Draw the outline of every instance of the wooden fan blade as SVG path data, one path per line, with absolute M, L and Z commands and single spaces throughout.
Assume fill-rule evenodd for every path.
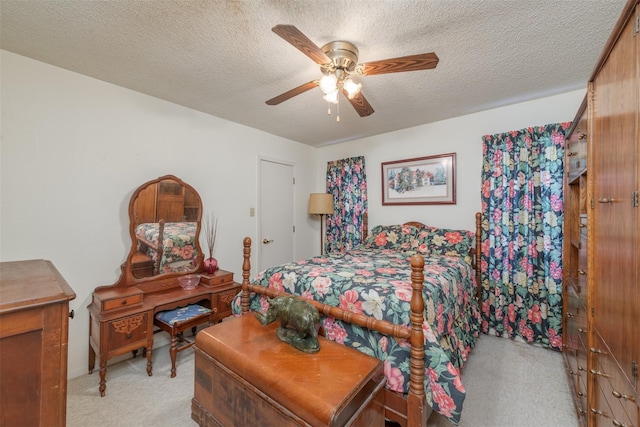
M 330 63 L 331 59 L 314 43 L 293 25 L 277 25 L 271 29 L 275 33 L 320 65 Z
M 370 115 L 374 113 L 374 110 L 361 92 L 360 92 L 351 99 L 348 98 L 348 94 L 346 90 L 343 90 L 343 93 L 348 100 L 361 117 L 365 117 Z
M 369 62 L 357 65 L 356 69 L 356 73 L 364 76 L 402 72 L 432 69 L 437 66 L 439 59 L 435 53 L 420 54 L 384 60 Z
M 303 84 L 295 88 L 281 94 L 267 101 L 266 100 L 266 104 L 271 105 L 277 105 L 293 97 L 303 93 L 318 86 L 320 81 L 315 80 Z

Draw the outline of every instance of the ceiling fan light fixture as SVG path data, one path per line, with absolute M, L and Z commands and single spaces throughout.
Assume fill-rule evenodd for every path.
M 337 90 L 337 85 L 338 79 L 334 73 L 327 73 L 322 76 L 319 83 L 320 88 L 325 95 L 326 95 Z
M 338 102 L 338 91 L 339 90 L 335 89 L 331 92 L 326 93 L 323 97 L 324 100 L 330 103 L 337 104 Z
M 363 84 L 354 82 L 351 78 L 348 78 L 344 81 L 343 86 L 344 90 L 347 92 L 349 100 L 350 99 L 352 99 L 360 92 Z

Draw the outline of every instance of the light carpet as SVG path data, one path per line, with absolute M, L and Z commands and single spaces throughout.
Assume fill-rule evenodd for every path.
M 460 427 L 578 427 L 561 354 L 556 352 L 513 340 L 486 335 L 481 335 L 463 371 L 462 379 L 467 393 Z M 179 353 L 177 359 L 177 377 L 170 378 L 170 362 L 167 345 L 153 350 L 153 377 L 146 375 L 146 359 L 139 356 L 112 365 L 108 367 L 106 396 L 101 398 L 98 389 L 99 376 L 97 370 L 92 374 L 71 379 L 68 384 L 67 427 L 169 426 L 174 427 L 197 426 L 190 418 L 193 393 L 194 354 L 192 349 Z M 453 427 L 451 423 L 435 412 L 428 421 L 428 427 Z

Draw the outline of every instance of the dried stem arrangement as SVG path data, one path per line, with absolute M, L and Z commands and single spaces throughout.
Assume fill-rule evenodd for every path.
M 208 247 L 209 251 L 209 258 L 212 258 L 215 244 L 217 229 L 217 217 L 214 213 L 210 213 L 206 218 L 205 216 L 204 225 L 205 233 Z

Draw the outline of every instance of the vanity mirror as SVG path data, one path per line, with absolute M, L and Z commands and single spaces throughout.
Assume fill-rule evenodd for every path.
M 134 192 L 129 205 L 130 231 L 132 245 L 125 268 L 134 279 L 142 279 L 170 273 L 183 273 L 194 272 L 201 267 L 202 253 L 199 243 L 199 234 L 201 227 L 202 203 L 199 195 L 192 187 L 175 176 L 168 175 L 145 183 Z

